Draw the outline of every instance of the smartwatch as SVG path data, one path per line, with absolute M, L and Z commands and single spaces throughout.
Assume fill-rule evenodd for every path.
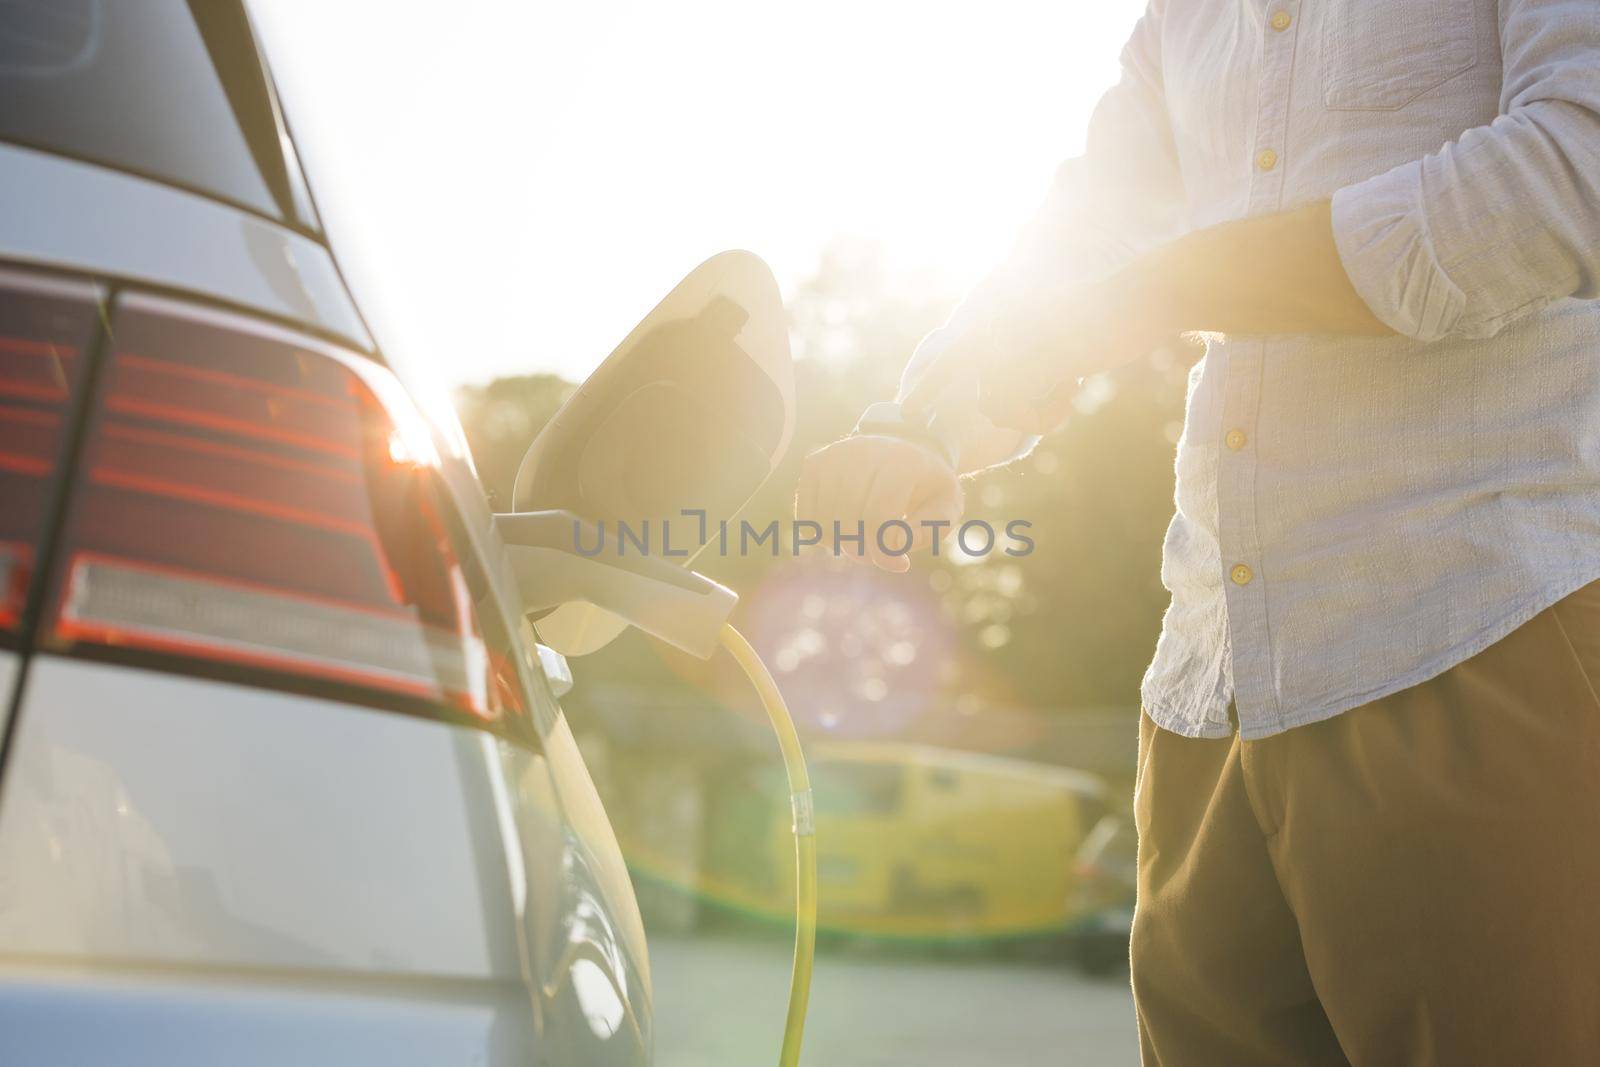
M 881 435 L 899 438 L 928 448 L 947 462 L 954 469 L 959 471 L 961 432 L 954 419 L 932 412 L 921 415 L 908 415 L 898 402 L 887 401 L 870 404 L 866 409 L 852 432 L 852 436 Z

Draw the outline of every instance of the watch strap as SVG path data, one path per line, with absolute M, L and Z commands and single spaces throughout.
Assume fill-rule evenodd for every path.
M 870 404 L 864 412 L 853 431 L 853 436 L 880 435 L 896 437 L 929 448 L 951 465 L 955 469 L 959 470 L 961 435 L 954 420 L 932 413 L 925 416 L 909 416 L 898 402 L 888 401 Z

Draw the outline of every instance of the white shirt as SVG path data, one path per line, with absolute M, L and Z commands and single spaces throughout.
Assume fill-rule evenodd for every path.
M 1123 53 L 1123 79 L 1097 105 L 1085 155 L 1064 165 L 1045 208 L 1010 259 L 912 359 L 909 381 L 992 293 L 1098 275 L 1184 230 L 1283 210 L 1331 195 L 1338 252 L 1360 296 L 1401 338 L 1286 335 L 1215 340 L 1192 373 L 1177 466 L 1176 511 L 1165 540 L 1161 578 L 1173 597 L 1141 692 L 1146 711 L 1159 726 L 1188 736 L 1228 736 L 1230 701 L 1247 740 L 1319 720 L 1428 679 L 1490 645 L 1561 597 L 1600 576 L 1600 303 L 1600 165 L 1600 0 L 1153 0 Z

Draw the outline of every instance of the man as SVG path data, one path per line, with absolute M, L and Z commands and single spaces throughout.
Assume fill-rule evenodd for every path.
M 1097 106 L 1084 156 L 1065 165 L 1041 214 L 1009 259 L 914 356 L 896 405 L 873 407 L 855 434 L 809 457 L 796 500 L 800 515 L 826 523 L 947 520 L 960 512 L 958 474 L 1004 461 L 1056 421 L 1073 380 L 1135 357 L 1178 330 L 1212 333 L 1191 383 L 1161 575 L 1172 599 L 1143 689 L 1137 809 L 1141 853 L 1131 970 L 1146 1064 L 1571 1064 L 1600 1062 L 1600 647 L 1600 431 L 1600 249 L 1600 4 L 1592 0 L 1153 0 L 1124 51 L 1122 81 Z M 868 552 L 891 571 L 907 566 L 867 536 Z

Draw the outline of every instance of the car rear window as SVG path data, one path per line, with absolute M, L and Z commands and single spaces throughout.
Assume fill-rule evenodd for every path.
M 117 167 L 205 192 L 275 217 L 283 217 L 282 174 L 275 174 L 276 128 L 258 64 L 235 62 L 249 31 L 235 5 L 217 0 L 137 0 L 0 0 L 0 139 Z

